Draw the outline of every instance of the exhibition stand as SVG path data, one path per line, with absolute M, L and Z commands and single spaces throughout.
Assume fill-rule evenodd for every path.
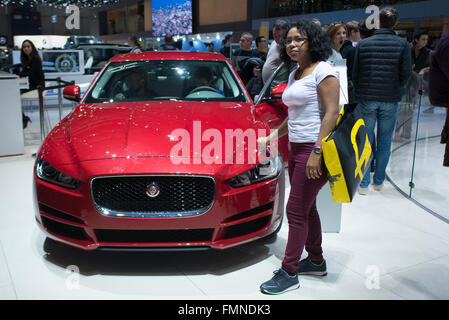
M 24 142 L 23 129 L 22 112 L 20 94 L 20 81 L 18 76 L 5 72 L 0 71 L 0 95 L 2 98 L 0 105 L 1 112 L 0 121 L 0 156 L 5 156 L 23 154 L 24 152 Z

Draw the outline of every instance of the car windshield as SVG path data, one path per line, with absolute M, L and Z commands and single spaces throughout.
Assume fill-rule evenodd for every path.
M 128 102 L 156 100 L 219 101 L 248 102 L 247 98 L 232 71 L 225 61 L 185 60 L 149 60 L 145 61 L 129 61 L 111 62 L 95 83 L 83 102 L 88 103 Z
M 86 37 L 78 36 L 76 39 L 79 44 L 86 44 L 95 43 L 95 38 L 93 37 Z

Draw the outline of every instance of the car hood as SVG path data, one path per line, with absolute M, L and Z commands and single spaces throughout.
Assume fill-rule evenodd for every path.
M 146 102 L 112 103 L 102 104 L 81 104 L 67 117 L 57 125 L 47 137 L 39 153 L 39 157 L 54 164 L 60 164 L 94 160 L 130 157 L 179 157 L 200 158 L 203 151 L 209 150 L 217 137 L 221 138 L 222 154 L 210 153 L 213 157 L 225 158 L 226 138 L 229 133 L 243 133 L 248 129 L 248 133 L 254 132 L 258 134 L 258 129 L 266 129 L 266 125 L 256 114 L 252 103 L 225 102 L 179 101 L 148 101 Z M 244 142 L 245 152 L 248 144 Z

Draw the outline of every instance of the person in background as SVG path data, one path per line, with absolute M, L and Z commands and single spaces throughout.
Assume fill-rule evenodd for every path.
M 348 92 L 348 103 L 355 103 L 355 93 L 352 78 L 353 65 L 354 59 L 355 49 L 354 42 L 356 45 L 360 38 L 360 33 L 358 27 L 358 22 L 353 21 L 345 25 L 347 26 L 348 34 L 353 36 L 348 39 L 344 40 L 342 47 L 340 49 L 340 53 L 343 59 L 346 59 L 347 72 Z M 357 27 L 354 26 L 355 22 L 357 25 Z M 355 43 L 354 40 L 358 40 Z M 351 28 L 351 32 L 349 31 Z
M 19 76 L 24 77 L 28 77 L 29 86 L 29 90 L 22 90 L 21 93 L 37 89 L 39 86 L 44 87 L 45 85 L 45 79 L 42 65 L 42 61 L 34 44 L 29 40 L 24 40 L 22 44 L 20 57 L 22 70 L 19 74 Z M 31 119 L 23 113 L 23 128 L 26 128 Z
M 429 41 L 427 47 L 431 50 L 435 49 L 440 39 L 439 37 L 432 37 Z
M 246 87 L 248 83 L 253 77 L 257 77 L 261 72 L 263 67 L 264 61 L 260 58 L 253 57 L 246 60 L 241 70 L 241 77 L 242 81 Z
M 310 275 L 323 276 L 327 274 L 325 261 L 323 257 L 321 224 L 316 205 L 316 198 L 319 191 L 327 181 L 327 176 L 321 151 L 322 140 L 334 129 L 338 117 L 339 107 L 339 83 L 335 70 L 326 61 L 331 52 L 331 44 L 325 32 L 313 22 L 306 20 L 300 20 L 288 31 L 285 43 L 281 48 L 281 56 L 283 60 L 290 59 L 296 63 L 296 70 L 289 75 L 288 84 L 282 96 L 282 101 L 288 108 L 288 116 L 278 128 L 277 133 L 273 133 L 266 137 L 258 139 L 259 152 L 264 152 L 267 143 L 288 133 L 291 150 L 288 161 L 288 167 L 291 190 L 286 209 L 289 227 L 287 243 L 281 268 L 275 271 L 272 279 L 263 283 L 259 289 L 265 294 L 280 294 L 299 287 L 298 275 Z M 308 252 L 308 258 L 299 261 L 304 249 Z
M 196 48 L 195 50 L 193 41 L 189 41 L 188 45 L 189 43 L 189 49 L 187 50 L 192 51 L 196 51 Z
M 256 95 L 259 94 L 262 89 L 264 84 L 262 78 L 262 71 L 261 67 L 257 66 L 253 66 L 253 75 L 254 75 L 248 82 L 246 86 L 246 88 L 252 99 L 254 100 Z
M 211 69 L 209 67 L 205 66 L 200 66 L 202 67 L 199 67 L 194 71 L 192 75 L 193 85 L 189 87 L 184 90 L 184 96 L 188 96 L 188 95 L 192 94 L 192 91 L 198 88 L 204 87 L 208 87 L 215 90 L 215 91 L 223 96 L 225 96 L 224 92 L 219 89 L 215 86 L 214 86 L 212 82 L 213 78 L 213 74 Z
M 341 23 L 336 23 L 329 26 L 327 30 L 327 34 L 330 39 L 332 47 L 332 54 L 329 58 L 328 61 L 334 64 L 339 63 L 337 62 L 343 59 L 340 51 L 344 44 L 346 39 L 347 34 L 347 30 L 345 24 Z
M 154 44 L 150 42 L 149 42 L 146 47 L 146 51 L 154 51 Z
M 214 44 L 212 41 L 211 43 L 207 43 L 206 45 L 208 49 L 209 52 L 214 52 Z
M 236 71 L 240 74 L 245 62 L 248 58 L 255 57 L 259 58 L 264 54 L 252 48 L 253 36 L 250 32 L 243 32 L 240 38 L 240 48 L 235 50 L 234 50 L 231 61 Z
M 312 18 L 311 21 L 320 27 L 321 27 L 321 23 L 319 19 L 315 18 Z
M 272 31 L 274 40 L 271 45 L 268 51 L 266 60 L 262 70 L 262 77 L 264 84 L 279 66 L 282 62 L 280 56 L 279 47 L 283 41 L 283 39 L 289 28 L 289 24 L 287 20 L 282 19 L 278 19 L 274 25 Z M 282 79 L 282 81 L 287 80 L 290 71 L 289 66 L 285 66 L 281 72 L 282 73 L 278 78 Z M 275 85 L 279 83 L 274 83 Z
M 431 54 L 431 60 L 429 74 L 429 99 L 432 105 L 446 108 L 446 120 L 441 135 L 440 143 L 446 144 L 444 158 L 442 166 L 449 167 L 449 114 L 448 110 L 449 106 L 449 32 L 446 32 L 442 37 Z
M 428 42 L 428 35 L 427 31 L 419 30 L 413 36 L 414 39 L 411 45 L 411 58 L 413 71 L 407 86 L 408 90 L 404 96 L 403 99 L 405 103 L 401 103 L 398 112 L 398 119 L 393 138 L 393 141 L 401 142 L 403 138 L 407 140 L 411 138 L 412 130 L 413 110 L 417 107 L 419 99 L 419 90 L 423 89 L 426 93 L 428 89 L 428 74 L 430 62 L 430 58 L 431 50 L 426 47 Z M 432 106 L 423 112 L 433 112 L 434 107 Z
M 430 62 L 431 50 L 427 48 L 428 41 L 429 37 L 428 32 L 423 30 L 420 30 L 414 34 L 414 40 L 412 46 L 412 65 L 413 71 L 417 73 L 422 76 L 429 71 Z
M 328 28 L 329 30 L 330 25 L 329 24 L 325 24 L 321 26 L 322 30 L 327 33 Z
M 362 19 L 358 24 L 360 35 L 360 39 L 364 39 L 370 37 L 374 33 L 375 29 L 369 29 L 366 24 L 366 19 Z
M 267 52 L 268 43 L 267 38 L 266 40 L 264 36 L 260 36 L 255 39 L 256 46 L 256 50 L 259 54 L 260 59 L 261 59 L 266 62 Z
M 359 25 L 359 22 L 358 22 L 354 20 L 346 23 L 347 33 L 348 31 L 347 37 L 349 41 L 351 41 L 352 44 L 355 48 L 357 44 L 360 41 L 361 37 Z
M 225 38 L 222 43 L 222 47 L 220 51 L 226 58 L 230 59 L 231 53 L 231 48 L 232 36 L 233 35 L 229 34 L 225 36 Z
M 399 16 L 397 10 L 391 7 L 386 7 L 379 12 L 380 29 L 376 30 L 372 36 L 362 40 L 358 43 L 354 57 L 353 75 L 352 79 L 354 83 L 355 96 L 363 118 L 371 145 L 373 144 L 375 136 L 374 130 L 377 122 L 377 134 L 375 155 L 376 163 L 373 179 L 375 191 L 381 191 L 386 177 L 386 170 L 390 157 L 392 136 L 396 123 L 398 112 L 398 104 L 402 97 L 405 86 L 409 80 L 411 73 L 411 60 L 410 47 L 406 40 L 396 35 L 393 29 Z M 366 196 L 371 179 L 369 167 L 361 182 L 358 193 Z
M 135 36 L 131 36 L 129 37 L 128 38 L 128 45 L 132 47 L 131 53 L 141 53 L 142 51 L 142 50 L 138 41 L 136 37 Z
M 154 97 L 155 95 L 154 91 L 148 89 L 148 85 L 146 73 L 143 69 L 139 68 L 135 68 L 130 71 L 125 78 L 126 90 L 115 95 L 113 100 L 122 101 L 140 101 Z
M 178 50 L 175 45 L 174 43 L 172 34 L 167 34 L 164 38 L 164 44 L 159 48 L 162 50 Z
M 413 39 L 411 50 L 413 75 L 416 79 L 417 86 L 415 90 L 422 88 L 426 93 L 428 90 L 428 74 L 430 67 L 430 62 L 431 50 L 427 46 L 429 38 L 428 32 L 424 30 L 418 30 L 414 35 L 414 41 Z M 424 112 L 433 112 L 434 107 L 431 107 Z

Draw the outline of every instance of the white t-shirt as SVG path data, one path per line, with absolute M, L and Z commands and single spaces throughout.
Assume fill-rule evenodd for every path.
M 296 70 L 290 73 L 287 87 L 284 92 L 282 98 L 283 103 L 288 107 L 288 134 L 290 142 L 301 143 L 315 143 L 318 137 L 324 112 L 319 101 L 318 86 L 327 76 L 334 76 L 338 79 L 336 71 L 326 62 L 320 62 L 315 68 L 312 73 L 299 80 L 295 80 L 295 74 Z
M 339 52 L 338 52 L 334 49 L 332 49 L 332 53 L 331 55 L 326 62 L 328 63 L 332 66 L 346 66 L 346 59 L 343 59 L 343 58 Z

